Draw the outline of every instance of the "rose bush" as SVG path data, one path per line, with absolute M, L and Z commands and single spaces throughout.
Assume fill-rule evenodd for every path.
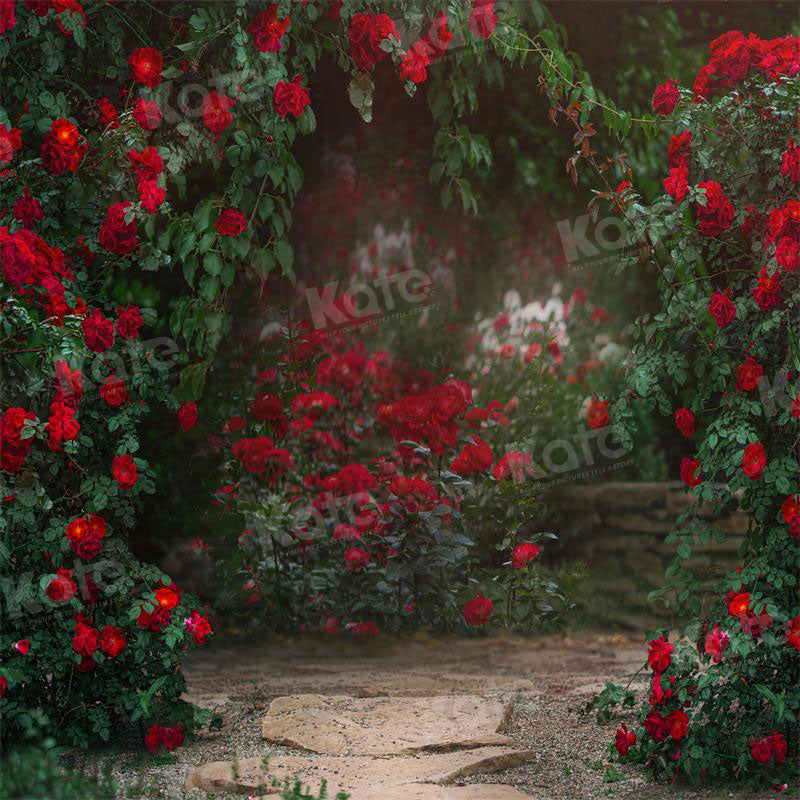
M 667 642 L 665 630 L 653 634 L 650 643 L 651 690 L 635 730 L 618 729 L 615 746 L 621 758 L 645 764 L 658 778 L 735 781 L 784 791 L 795 785 L 800 705 L 798 640 L 800 555 L 797 495 L 800 470 L 797 442 L 800 347 L 796 253 L 800 242 L 800 215 L 794 142 L 800 68 L 800 40 L 789 37 L 766 41 L 731 30 L 710 43 L 710 62 L 699 70 L 692 90 L 670 88 L 669 103 L 658 89 L 652 103 L 674 129 L 666 157 L 664 195 L 647 204 L 635 196 L 625 203 L 630 225 L 644 236 L 657 272 L 663 310 L 653 318 L 638 321 L 643 335 L 636 351 L 627 394 L 612 406 L 611 417 L 620 424 L 630 421 L 632 401 L 672 415 L 687 444 L 679 475 L 697 499 L 668 539 L 677 545 L 677 558 L 667 573 L 667 587 L 652 594 L 689 619 L 678 642 Z M 741 566 L 719 578 L 712 597 L 701 591 L 699 570 L 692 565 L 693 543 L 724 540 L 725 533 L 709 525 L 701 508 L 709 505 L 715 510 L 742 508 L 749 515 L 749 529 L 740 550 Z M 603 706 L 625 695 L 619 687 L 611 687 L 599 701 Z

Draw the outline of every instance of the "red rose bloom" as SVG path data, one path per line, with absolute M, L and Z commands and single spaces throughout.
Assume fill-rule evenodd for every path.
M 488 444 L 475 434 L 469 437 L 471 443 L 465 444 L 451 466 L 451 470 L 462 476 L 466 476 L 489 469 L 492 465 L 493 457 L 492 451 Z
M 684 131 L 679 134 L 673 134 L 668 145 L 667 162 L 669 168 L 684 167 L 688 169 L 691 155 L 691 149 L 692 131 Z
M 273 92 L 273 101 L 277 113 L 283 118 L 290 114 L 297 118 L 303 114 L 306 107 L 310 102 L 310 95 L 308 90 L 301 85 L 303 80 L 301 75 L 296 75 L 292 82 L 282 81 L 278 82 Z
M 100 309 L 94 309 L 91 313 L 86 315 L 80 324 L 82 328 L 86 345 L 89 350 L 96 353 L 101 353 L 112 347 L 114 342 L 113 322 L 105 317 Z
M 183 431 L 187 431 L 194 427 L 198 418 L 197 404 L 192 402 L 186 402 L 181 405 L 178 411 L 178 421 L 180 426 Z
M 665 190 L 674 200 L 678 205 L 683 201 L 688 191 L 688 169 L 684 166 L 679 166 L 670 169 L 668 177 L 663 180 Z
M 135 103 L 133 113 L 133 118 L 142 129 L 146 131 L 152 131 L 159 127 L 163 118 L 160 110 L 158 106 L 155 102 L 140 97 Z
M 400 78 L 403 80 L 408 80 L 416 84 L 424 82 L 427 78 L 427 67 L 430 63 L 431 48 L 422 40 L 418 40 L 412 46 L 404 55 L 400 64 L 399 71 Z
M 162 55 L 157 49 L 147 47 L 132 50 L 128 61 L 134 80 L 147 86 L 153 88 L 161 82 L 162 78 Z
M 764 764 L 768 763 L 772 757 L 773 751 L 771 737 L 760 739 L 754 739 L 749 742 L 752 757 L 757 763 Z
M 800 652 L 800 615 L 791 620 L 788 625 L 786 636 L 787 644 Z
M 2 0 L 0 3 L 0 35 L 16 27 L 15 12 L 15 0 Z
M 792 538 L 800 538 L 800 495 L 792 495 L 784 500 L 781 507 L 783 518 L 789 527 Z
M 125 402 L 128 398 L 125 382 L 113 374 L 106 377 L 100 386 L 98 391 L 101 398 L 106 404 L 112 407 L 116 407 Z
M 205 645 L 205 637 L 212 633 L 212 627 L 208 620 L 193 609 L 189 617 L 185 623 L 187 628 L 192 632 L 195 642 L 201 645 Z
M 358 69 L 369 70 L 390 54 L 381 48 L 380 44 L 391 35 L 399 38 L 392 19 L 386 14 L 357 13 L 353 16 L 348 31 L 348 37 L 350 44 L 350 54 Z
M 486 625 L 493 610 L 493 604 L 491 600 L 480 594 L 466 603 L 464 609 L 464 618 L 468 625 Z
M 648 713 L 643 723 L 646 730 L 653 740 L 660 743 L 666 738 L 669 733 L 669 727 L 666 721 L 658 711 L 653 710 Z
M 727 604 L 729 613 L 734 616 L 741 617 L 748 614 L 750 603 L 751 594 L 748 592 L 742 592 L 729 597 Z
M 690 459 L 685 457 L 681 460 L 680 467 L 680 478 L 690 489 L 702 483 L 702 474 L 700 471 L 700 461 L 697 459 Z
M 695 431 L 695 417 L 691 410 L 684 407 L 681 407 L 675 411 L 675 421 L 677 429 L 686 437 L 691 437 Z
M 718 327 L 721 328 L 727 326 L 736 317 L 736 308 L 730 299 L 730 288 L 724 294 L 717 291 L 710 296 L 708 311 L 714 318 Z
M 30 644 L 29 640 L 25 639 L 21 639 L 14 644 L 14 648 L 22 655 L 27 655 L 30 649 Z
M 756 442 L 747 445 L 744 450 L 743 457 L 742 468 L 745 474 L 752 480 L 756 480 L 762 477 L 766 462 L 766 457 L 764 447 L 760 442 Z
M 109 252 L 122 255 L 132 253 L 138 244 L 136 222 L 134 218 L 129 222 L 125 222 L 125 210 L 132 205 L 129 201 L 114 203 L 107 211 L 106 217 L 100 230 L 98 238 L 99 243 Z
M 607 399 L 599 400 L 597 396 L 593 396 L 588 405 L 586 412 L 586 417 L 588 426 L 593 429 L 601 429 L 607 427 L 610 422 L 610 416 L 608 412 L 608 403 Z
M 184 740 L 183 726 L 179 724 L 175 726 L 165 727 L 162 730 L 162 742 L 164 746 L 168 751 L 172 751 L 182 744 Z
M 151 146 L 140 151 L 134 150 L 128 151 L 128 158 L 130 165 L 136 176 L 137 180 L 155 180 L 163 171 L 164 167 L 163 160 L 156 148 Z
M 234 105 L 235 101 L 231 98 L 223 94 L 219 94 L 215 91 L 211 91 L 205 98 L 202 108 L 202 116 L 203 122 L 207 129 L 213 133 L 218 134 L 222 132 L 233 121 L 233 116 L 229 109 Z
M 25 188 L 13 207 L 14 218 L 21 223 L 27 228 L 32 228 L 36 222 L 42 220 L 44 216 L 38 199 L 32 196 L 29 187 Z
M 0 163 L 9 163 L 13 160 L 14 152 L 22 148 L 21 130 L 17 128 L 10 128 L 4 124 L 0 124 Z
M 763 375 L 763 367 L 750 356 L 745 357 L 745 363 L 738 365 L 737 372 L 737 389 L 744 391 L 751 391 L 757 388 L 759 382 Z
M 730 226 L 733 220 L 734 212 L 732 205 L 724 193 L 720 184 L 714 181 L 701 181 L 697 187 L 701 189 L 705 189 L 706 201 L 705 205 L 696 204 L 696 214 L 699 228 L 702 234 L 708 237 L 717 237 Z
M 71 572 L 63 568 L 59 568 L 58 573 L 50 582 L 45 590 L 45 592 L 50 600 L 56 603 L 67 600 L 77 593 L 77 585 L 72 579 Z
M 784 236 L 779 241 L 776 249 L 775 256 L 777 263 L 784 271 L 793 272 L 797 270 L 800 263 L 800 258 L 799 254 L 800 248 L 800 243 L 794 239 L 788 236 Z
M 476 38 L 489 39 L 495 28 L 497 23 L 497 18 L 494 7 L 494 0 L 474 0 L 470 13 L 468 21 L 472 35 Z
M 662 636 L 649 642 L 648 663 L 654 672 L 661 673 L 665 671 L 670 665 L 674 649 L 674 645 L 666 641 Z
M 7 472 L 13 473 L 21 471 L 24 467 L 33 442 L 32 438 L 21 438 L 21 433 L 27 420 L 33 421 L 37 419 L 35 413 L 19 407 L 14 407 L 6 410 L 0 419 L 0 469 Z
M 370 554 L 361 548 L 352 547 L 345 550 L 344 557 L 348 570 L 358 572 L 362 571 L 370 563 L 371 559 Z
M 615 747 L 620 756 L 625 756 L 629 753 L 629 748 L 635 746 L 637 741 L 636 734 L 632 731 L 628 731 L 626 725 L 622 724 L 620 728 L 617 729 L 615 737 Z
M 654 111 L 659 114 L 666 116 L 672 113 L 679 100 L 679 93 L 677 83 L 672 79 L 668 79 L 665 83 L 658 85 L 655 90 L 652 97 L 652 106 Z
M 80 429 L 80 425 L 74 418 L 75 413 L 74 409 L 66 405 L 58 399 L 51 403 L 48 423 L 45 429 L 49 435 L 49 449 L 54 452 L 60 449 L 62 441 L 70 441 L 75 439 Z
M 112 658 L 114 658 L 125 649 L 127 642 L 126 638 L 121 628 L 107 625 L 101 631 L 100 645 L 102 652 Z
M 782 156 L 782 162 L 781 175 L 789 178 L 794 182 L 800 181 L 800 147 L 795 146 L 793 139 L 789 138 L 787 145 L 787 149 Z
M 136 483 L 138 479 L 138 471 L 135 463 L 132 457 L 127 454 L 114 457 L 112 464 L 112 473 L 114 479 L 122 489 L 127 490 L 131 489 Z
M 253 42 L 254 47 L 260 52 L 279 52 L 282 48 L 281 38 L 285 33 L 291 19 L 288 15 L 281 21 L 277 16 L 277 4 L 273 4 L 253 19 L 247 29 Z
M 753 295 L 757 305 L 762 310 L 768 310 L 780 307 L 781 299 L 780 273 L 777 269 L 774 273 L 770 274 L 767 267 L 763 267 L 760 273 L 758 283 L 753 289 Z
M 524 542 L 517 546 L 512 553 L 512 565 L 514 569 L 520 570 L 524 568 L 528 563 L 539 555 L 540 549 L 538 545 L 532 542 Z
M 215 227 L 220 236 L 238 236 L 247 228 L 247 221 L 244 215 L 239 211 L 235 209 L 225 209 L 218 217 L 215 223 Z
M 148 751 L 154 754 L 158 752 L 162 745 L 162 730 L 161 726 L 154 724 L 148 728 L 145 734 L 144 741 L 146 747 Z
M 680 741 L 686 734 L 688 730 L 688 716 L 681 710 L 674 710 L 667 715 L 666 722 L 671 738 L 676 741 Z
M 121 312 L 118 306 L 118 318 L 116 324 L 116 333 L 125 339 L 132 340 L 136 338 L 143 323 L 143 318 L 138 307 L 133 305 Z
M 78 622 L 75 627 L 72 642 L 72 647 L 75 652 L 85 656 L 90 656 L 98 649 L 98 633 L 97 629 L 85 624 Z
M 120 126 L 117 109 L 109 102 L 108 98 L 104 97 L 98 100 L 98 106 L 99 118 L 102 125 L 110 129 L 116 129 Z
M 156 181 L 148 180 L 140 180 L 138 184 L 141 206 L 148 214 L 155 214 L 165 199 L 166 189 L 158 185 Z

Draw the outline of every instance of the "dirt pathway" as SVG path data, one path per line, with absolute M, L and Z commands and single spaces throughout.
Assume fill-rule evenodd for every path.
M 300 640 L 221 648 L 201 653 L 185 665 L 189 700 L 222 712 L 225 722 L 221 731 L 205 733 L 170 756 L 115 759 L 115 776 L 123 784 L 125 797 L 204 798 L 201 789 L 185 790 L 187 776 L 208 762 L 269 758 L 274 767 L 309 763 L 309 759 L 326 757 L 262 739 L 262 725 L 274 698 L 295 695 L 349 696 L 358 700 L 341 706 L 363 706 L 366 698 L 419 698 L 447 696 L 479 695 L 481 702 L 501 704 L 508 710 L 498 724 L 496 741 L 472 742 L 467 747 L 485 746 L 487 770 L 439 768 L 438 761 L 429 775 L 448 775 L 447 784 L 474 787 L 442 795 L 433 784 L 425 794 L 403 792 L 403 798 L 486 800 L 493 796 L 488 783 L 516 787 L 497 794 L 498 800 L 529 797 L 538 800 L 617 798 L 624 800 L 692 800 L 723 797 L 745 800 L 775 796 L 720 789 L 703 790 L 652 785 L 637 768 L 617 766 L 626 779 L 607 783 L 608 745 L 619 722 L 633 723 L 634 713 L 602 726 L 580 710 L 609 681 L 626 682 L 641 665 L 647 652 L 640 638 L 585 634 L 534 638 L 500 637 L 465 639 L 429 639 L 425 635 L 399 641 L 348 642 Z M 502 769 L 503 757 L 491 761 L 490 746 L 526 753 L 524 760 L 512 756 L 510 768 Z M 304 775 L 324 774 L 331 764 L 318 760 L 319 768 Z M 646 690 L 644 675 L 632 684 L 643 696 Z M 322 717 L 318 710 L 310 714 L 315 730 Z M 451 743 L 447 749 L 463 756 L 461 745 Z M 375 797 L 395 798 L 388 788 Z M 238 796 L 218 789 L 217 798 Z M 340 750 L 339 755 L 359 755 L 358 751 Z M 299 743 L 312 750 L 317 746 L 301 739 Z M 415 768 L 425 759 L 415 754 Z M 350 727 L 365 724 L 357 718 Z

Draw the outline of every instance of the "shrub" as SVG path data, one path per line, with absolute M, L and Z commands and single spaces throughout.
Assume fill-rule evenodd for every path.
M 698 72 L 692 92 L 669 86 L 669 103 L 656 102 L 675 132 L 669 142 L 663 195 L 646 205 L 633 193 L 624 200 L 631 227 L 647 236 L 657 270 L 663 308 L 655 317 L 638 321 L 642 334 L 630 379 L 630 395 L 617 401 L 611 415 L 617 422 L 630 419 L 630 397 L 672 415 L 687 445 L 680 473 L 696 500 L 668 539 L 677 545 L 677 558 L 667 573 L 667 586 L 653 594 L 691 617 L 680 640 L 668 643 L 665 630 L 652 634 L 648 652 L 653 685 L 634 732 L 618 731 L 616 749 L 623 758 L 647 765 L 657 777 L 731 781 L 777 787 L 796 778 L 800 694 L 797 681 L 800 662 L 798 575 L 800 568 L 797 427 L 800 416 L 800 345 L 797 254 L 800 241 L 800 205 L 796 199 L 800 165 L 795 144 L 800 43 L 796 37 L 765 41 L 730 30 L 711 43 L 711 61 Z M 742 508 L 749 515 L 749 528 L 740 551 L 741 567 L 721 576 L 713 597 L 702 596 L 697 571 L 714 565 L 692 565 L 693 542 L 724 541 L 725 533 L 707 524 L 703 508 L 710 504 L 716 510 Z M 689 373 L 698 378 L 689 392 Z

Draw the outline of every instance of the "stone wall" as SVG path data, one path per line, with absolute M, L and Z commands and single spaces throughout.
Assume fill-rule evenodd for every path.
M 665 543 L 665 538 L 674 527 L 676 518 L 689 507 L 692 499 L 682 483 L 631 483 L 594 482 L 569 484 L 555 487 L 546 495 L 545 530 L 551 530 L 559 536 L 559 542 L 546 545 L 549 559 L 585 562 L 588 571 L 586 591 L 582 600 L 583 612 L 595 623 L 634 628 L 670 621 L 663 608 L 646 602 L 647 593 L 663 585 L 664 571 L 674 556 L 676 545 Z M 715 518 L 709 506 L 701 510 L 701 516 L 728 534 L 725 542 L 694 543 L 690 565 L 710 587 L 720 575 L 738 566 L 737 551 L 748 526 L 747 514 L 739 511 L 727 516 Z

